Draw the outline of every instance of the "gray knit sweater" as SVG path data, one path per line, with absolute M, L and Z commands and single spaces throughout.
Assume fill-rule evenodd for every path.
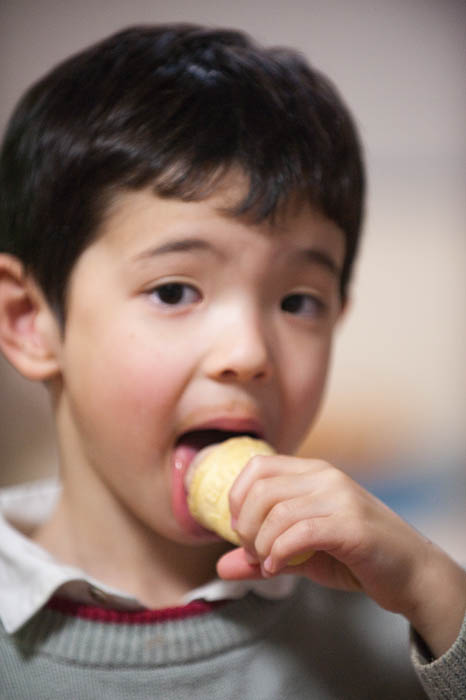
M 303 580 L 291 598 L 274 602 L 252 595 L 193 616 L 157 622 L 133 612 L 98 621 L 77 615 L 75 611 L 44 608 L 16 634 L 10 636 L 0 629 L 0 698 L 7 700 L 127 700 L 149 698 L 168 700 L 244 699 L 263 700 L 313 699 L 318 700 L 415 700 L 426 697 L 409 659 L 408 627 L 401 618 L 382 611 L 361 595 L 327 591 Z M 433 663 L 426 663 L 419 649 L 413 652 L 414 664 L 431 698 L 461 699 L 461 689 L 466 687 L 466 630 L 464 625 L 462 636 L 445 656 Z

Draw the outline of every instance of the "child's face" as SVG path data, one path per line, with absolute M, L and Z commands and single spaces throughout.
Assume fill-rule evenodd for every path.
M 187 514 L 183 477 L 196 449 L 215 438 L 207 430 L 258 433 L 280 452 L 291 453 L 298 447 L 316 413 L 324 387 L 334 327 L 340 312 L 338 279 L 344 256 L 344 237 L 337 227 L 307 207 L 283 217 L 273 230 L 267 222 L 255 226 L 221 212 L 239 189 L 220 190 L 204 201 L 192 202 L 158 198 L 147 190 L 119 196 L 111 209 L 99 236 L 78 259 L 70 281 L 66 330 L 60 352 L 61 396 L 58 402 L 58 422 L 64 468 L 76 476 L 78 487 L 90 494 L 105 494 L 105 502 L 130 514 L 156 533 L 182 543 L 204 543 L 210 539 Z

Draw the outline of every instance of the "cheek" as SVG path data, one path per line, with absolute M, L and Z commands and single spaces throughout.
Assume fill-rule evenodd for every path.
M 112 442 L 121 449 L 131 445 L 138 451 L 153 451 L 164 436 L 159 437 L 162 425 L 168 422 L 182 390 L 186 370 L 177 354 L 165 352 L 155 344 L 128 333 L 108 333 L 96 338 L 93 344 L 70 344 L 76 351 L 68 359 L 69 391 L 76 416 L 89 438 L 92 434 L 97 441 L 104 440 L 108 446 Z
M 306 436 L 319 410 L 324 395 L 330 356 L 330 344 L 315 348 L 299 362 L 291 363 L 289 369 L 285 401 L 286 407 L 284 414 L 288 430 L 287 449 L 291 452 L 295 450 Z
M 153 350 L 145 352 L 140 349 L 129 349 L 123 354 L 117 352 L 104 368 L 102 377 L 103 399 L 108 406 L 110 412 L 121 414 L 136 430 L 138 425 L 142 428 L 160 428 L 161 418 L 169 419 L 183 386 L 183 370 L 173 357 L 168 358 L 163 354 Z

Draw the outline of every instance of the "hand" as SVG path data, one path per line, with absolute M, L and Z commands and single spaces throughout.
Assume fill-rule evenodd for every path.
M 298 573 L 326 586 L 348 590 L 362 590 L 384 609 L 405 615 L 437 656 L 446 651 L 458 634 L 466 605 L 466 574 L 443 552 L 410 526 L 380 501 L 339 470 L 321 461 L 275 455 L 254 457 L 239 476 L 230 492 L 230 505 L 234 528 L 239 534 L 243 547 L 228 553 L 219 560 L 217 567 L 219 575 L 227 579 L 267 577 L 281 573 Z M 286 565 L 292 556 L 314 549 L 316 554 L 298 568 Z

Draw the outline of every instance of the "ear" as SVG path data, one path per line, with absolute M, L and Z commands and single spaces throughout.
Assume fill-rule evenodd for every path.
M 38 286 L 30 275 L 26 274 L 22 263 L 13 256 L 0 253 L 0 348 L 9 362 L 26 378 L 39 381 L 49 379 L 59 373 L 60 328 L 58 322 Z

